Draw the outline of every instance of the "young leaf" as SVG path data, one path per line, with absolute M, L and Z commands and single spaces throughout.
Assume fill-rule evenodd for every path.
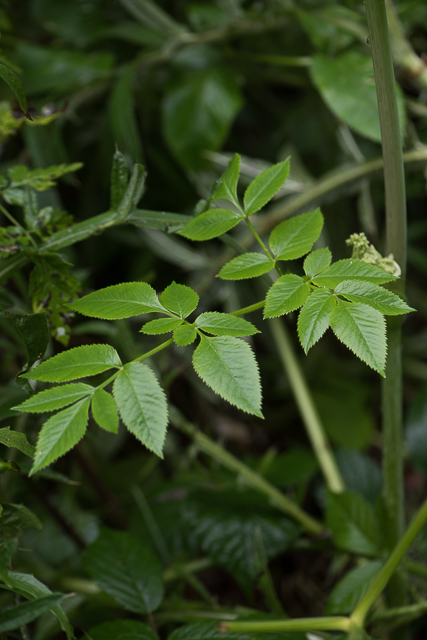
M 46 421 L 41 430 L 38 438 L 34 460 L 30 473 L 31 476 L 41 469 L 47 466 L 72 449 L 81 439 L 84 435 L 87 426 L 90 398 L 80 400 L 66 409 L 61 411 Z
M 194 342 L 197 336 L 196 330 L 193 325 L 184 324 L 175 329 L 173 333 L 173 337 L 174 341 L 177 346 L 186 346 Z
M 328 492 L 326 519 L 328 528 L 332 531 L 336 545 L 340 548 L 350 552 L 368 556 L 374 556 L 380 554 L 381 550 L 380 529 L 372 507 L 358 494 L 347 491 L 339 494 Z
M 83 554 L 83 566 L 89 574 L 98 584 L 100 588 L 111 596 L 122 606 L 127 610 L 137 614 L 143 614 L 154 611 L 160 604 L 163 598 L 163 585 L 161 563 L 151 548 L 127 533 L 109 530 L 102 530 L 97 540 L 88 547 Z
M 370 306 L 386 315 L 398 315 L 407 313 L 415 310 L 408 306 L 402 298 L 380 286 L 371 283 L 360 281 L 342 281 L 335 289 L 335 293 L 343 296 L 353 302 L 359 302 Z
M 251 323 L 241 318 L 224 313 L 216 312 L 205 312 L 196 319 L 194 326 L 207 332 L 217 336 L 227 336 L 242 337 L 259 333 L 259 330 Z
M 323 225 L 323 217 L 319 208 L 315 209 L 317 210 L 296 216 L 277 225 L 270 234 L 269 243 L 272 252 L 278 260 L 289 260 L 301 257 L 310 251 L 314 242 L 319 238 Z
M 244 195 L 244 206 L 246 215 L 249 216 L 263 208 L 267 202 L 269 202 L 284 184 L 289 174 L 290 164 L 290 157 L 284 161 L 276 164 L 264 171 L 253 180 L 249 185 Z
M 113 156 L 113 161 L 111 175 L 110 205 L 112 210 L 117 210 L 125 194 L 128 182 L 128 170 L 126 158 L 117 148 Z
M 203 241 L 215 238 L 225 233 L 234 227 L 243 219 L 242 215 L 227 209 L 210 209 L 195 218 L 185 225 L 183 229 L 177 233 L 191 240 Z
M 341 282 L 348 280 L 362 280 L 376 284 L 383 284 L 397 279 L 396 277 L 380 268 L 360 260 L 354 259 L 345 259 L 334 263 L 328 268 L 312 278 L 313 282 L 318 285 L 334 288 Z
M 146 447 L 162 458 L 162 451 L 165 438 L 168 419 L 167 405 L 165 394 L 152 370 L 144 364 L 136 362 L 125 365 L 114 382 L 113 391 L 119 412 L 124 423 L 130 432 L 134 434 Z
M 109 320 L 122 319 L 146 313 L 157 312 L 161 312 L 165 313 L 165 309 L 159 302 L 155 291 L 149 284 L 142 282 L 131 282 L 111 286 L 92 293 L 74 302 L 67 305 L 71 309 L 87 316 Z
M 255 252 L 251 252 L 238 256 L 227 263 L 221 270 L 217 276 L 226 280 L 237 280 L 251 278 L 265 274 L 274 268 L 274 262 L 270 258 L 263 254 Z
M 98 345 L 86 345 L 74 348 L 63 352 L 45 361 L 29 372 L 23 375 L 23 377 L 44 382 L 65 382 L 98 374 L 111 368 L 119 368 L 123 365 L 115 349 L 108 345 L 96 344 Z
M 386 330 L 384 317 L 380 312 L 364 304 L 338 301 L 338 305 L 330 317 L 330 324 L 336 336 L 340 340 L 363 361 L 383 376 L 385 376 L 384 370 L 386 361 Z
M 329 267 L 332 259 L 332 254 L 328 248 L 324 248 L 313 251 L 309 254 L 304 261 L 303 267 L 306 274 L 312 278 Z
M 172 282 L 159 297 L 161 304 L 170 311 L 179 315 L 179 317 L 184 319 L 190 315 L 197 307 L 199 300 L 198 294 L 192 289 L 190 287 Z
M 248 413 L 263 417 L 261 411 L 261 389 L 258 368 L 254 355 L 249 345 L 240 339 L 227 336 L 214 338 L 208 338 L 202 335 L 200 343 L 193 354 L 193 365 L 196 372 L 209 387 L 227 401 Z
M 222 199 L 226 199 L 230 201 L 238 208 L 240 208 L 239 201 L 237 195 L 237 187 L 240 170 L 240 156 L 236 153 L 230 161 L 226 170 L 219 180 L 219 185 L 215 193 L 213 200 Z
M 298 323 L 298 333 L 301 344 L 306 354 L 309 350 L 323 335 L 329 326 L 330 320 L 330 316 L 336 305 L 336 301 L 330 290 L 322 289 L 318 289 L 310 295 L 304 304 L 299 314 Z
M 183 320 L 179 318 L 160 318 L 148 322 L 142 327 L 140 331 L 145 334 L 150 335 L 155 335 L 164 334 L 172 331 L 182 324 Z
M 10 448 L 15 448 L 17 449 L 29 457 L 33 458 L 35 449 L 32 445 L 29 444 L 26 435 L 20 432 L 15 431 L 11 431 L 9 427 L 4 428 L 0 429 L 0 443 Z
M 61 409 L 85 397 L 94 393 L 94 387 L 83 383 L 73 383 L 59 386 L 40 392 L 13 408 L 15 410 L 32 413 L 42 413 Z
M 107 392 L 102 388 L 98 388 L 93 395 L 92 398 L 91 406 L 93 418 L 100 427 L 109 432 L 114 433 L 118 433 L 118 422 L 119 424 L 117 408 L 115 401 L 111 394 Z
M 297 309 L 303 305 L 310 293 L 310 286 L 299 276 L 293 274 L 289 274 L 280 277 L 270 288 L 267 294 L 264 310 L 264 318 L 271 318 L 283 315 Z
M 54 593 L 50 595 L 38 599 L 32 600 L 4 610 L 0 614 L 0 633 L 17 629 L 29 623 L 56 606 L 60 603 L 64 596 L 62 593 Z
M 325 615 L 346 615 L 351 613 L 366 591 L 373 579 L 379 571 L 383 563 L 380 561 L 372 561 L 360 566 L 356 567 L 346 574 L 335 586 L 330 595 L 327 607 L 325 611 Z

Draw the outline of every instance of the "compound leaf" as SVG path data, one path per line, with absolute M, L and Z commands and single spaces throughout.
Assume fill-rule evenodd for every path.
M 303 267 L 305 272 L 308 276 L 313 277 L 319 273 L 323 271 L 329 267 L 332 259 L 332 254 L 328 248 L 322 248 L 314 251 L 309 254 L 304 261 Z
M 299 314 L 298 323 L 298 333 L 301 344 L 306 354 L 309 350 L 323 335 L 329 326 L 330 322 L 330 316 L 336 305 L 335 298 L 328 289 L 318 289 L 310 295 L 304 304 Z
M 338 305 L 330 317 L 330 324 L 336 336 L 340 340 L 363 361 L 383 376 L 385 367 L 387 350 L 385 320 L 381 313 L 367 305 L 358 303 L 349 303 L 338 301 Z
M 102 530 L 97 540 L 86 549 L 83 555 L 83 565 L 91 577 L 96 580 L 101 589 L 111 596 L 128 611 L 139 614 L 144 614 L 155 610 L 160 604 L 163 598 L 163 586 L 161 565 L 159 560 L 151 548 L 127 533 L 109 530 Z
M 191 325 L 187 324 L 183 324 L 175 329 L 173 333 L 173 339 L 177 346 L 186 346 L 194 342 L 197 336 L 196 329 Z
M 270 234 L 269 243 L 271 249 L 277 260 L 289 260 L 301 257 L 310 251 L 314 242 L 319 238 L 323 225 L 323 217 L 318 207 L 316 210 L 296 216 L 277 225 Z
M 58 386 L 47 390 L 42 391 L 13 408 L 14 410 L 23 411 L 31 413 L 41 413 L 61 409 L 89 395 L 94 393 L 94 387 L 83 383 L 75 383 Z
M 113 391 L 119 412 L 124 423 L 130 432 L 134 434 L 146 447 L 162 458 L 162 452 L 168 420 L 167 406 L 165 394 L 152 370 L 147 366 L 141 363 L 136 362 L 125 365 L 114 382 Z
M 118 433 L 118 422 L 119 424 L 117 408 L 115 401 L 111 394 L 98 387 L 92 397 L 91 406 L 93 418 L 100 427 L 109 432 L 114 433 Z
M 362 280 L 376 284 L 383 284 L 397 279 L 396 277 L 378 267 L 360 260 L 354 259 L 345 259 L 334 263 L 328 268 L 312 278 L 313 282 L 318 285 L 334 288 L 340 283 L 346 280 Z
M 50 464 L 66 453 L 76 445 L 84 435 L 87 426 L 90 398 L 80 400 L 71 406 L 61 411 L 47 420 L 43 426 L 38 438 L 34 459 L 34 463 L 30 472 L 30 476 Z
M 382 287 L 368 282 L 360 281 L 343 281 L 335 288 L 335 293 L 343 296 L 353 302 L 359 302 L 370 306 L 386 315 L 398 315 L 407 313 L 414 310 L 406 304 L 402 298 Z
M 159 297 L 161 304 L 170 311 L 177 314 L 180 318 L 184 319 L 190 315 L 197 307 L 199 300 L 198 294 L 192 289 L 190 287 L 172 282 Z
M 209 387 L 227 401 L 248 413 L 263 417 L 261 411 L 261 389 L 258 368 L 254 355 L 249 345 L 240 339 L 228 336 L 209 338 L 202 336 L 200 342 L 193 355 L 193 365 L 196 372 Z
M 155 335 L 164 334 L 172 331 L 182 324 L 183 320 L 179 318 L 160 318 L 148 322 L 142 327 L 140 331 L 145 334 L 150 335 Z
M 44 382 L 65 382 L 74 380 L 80 378 L 96 375 L 113 367 L 119 369 L 122 365 L 121 361 L 115 349 L 108 345 L 96 344 L 98 345 L 85 345 L 68 350 L 54 356 L 48 360 L 42 363 L 32 370 L 23 375 L 23 377 Z
M 222 199 L 226 199 L 230 201 L 238 208 L 240 208 L 240 206 L 237 195 L 237 187 L 240 170 L 240 156 L 236 153 L 230 161 L 226 170 L 219 180 L 217 188 L 214 195 L 213 200 Z
M 267 169 L 257 176 L 249 185 L 244 195 L 244 206 L 246 215 L 249 216 L 258 211 L 268 202 L 272 199 L 284 184 L 289 174 L 290 166 L 290 158 L 287 158 L 285 161 L 278 163 Z
M 224 313 L 216 312 L 205 312 L 196 319 L 194 326 L 207 332 L 217 336 L 227 336 L 242 337 L 259 333 L 259 330 L 251 323 L 241 318 Z
M 357 493 L 347 491 L 339 494 L 328 492 L 326 520 L 328 528 L 332 531 L 336 545 L 340 548 L 350 552 L 368 556 L 376 556 L 381 552 L 380 528 L 372 507 Z
M 165 313 L 165 309 L 160 303 L 154 290 L 149 284 L 142 282 L 131 282 L 114 285 L 89 294 L 78 300 L 67 305 L 71 309 L 87 316 L 108 320 L 122 319 L 146 313 L 157 312 L 161 312 Z
M 267 294 L 264 310 L 264 318 L 271 318 L 283 315 L 297 309 L 303 305 L 310 293 L 310 286 L 299 276 L 292 274 L 287 274 L 279 278 L 270 288 Z
M 265 274 L 274 268 L 274 261 L 265 255 L 257 252 L 250 252 L 239 256 L 226 263 L 217 276 L 225 280 L 238 280 L 256 277 Z
M 242 215 L 227 209 L 211 209 L 201 214 L 186 224 L 182 230 L 177 233 L 191 240 L 203 241 L 215 238 L 225 233 L 234 227 L 243 219 Z

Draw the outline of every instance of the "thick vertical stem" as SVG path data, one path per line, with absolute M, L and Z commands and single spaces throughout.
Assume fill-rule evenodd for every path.
M 384 173 L 386 212 L 386 253 L 392 252 L 401 269 L 402 277 L 394 286 L 394 291 L 404 294 L 406 269 L 406 200 L 401 137 L 400 133 L 394 74 L 388 29 L 385 0 L 366 0 L 366 7 L 370 41 L 371 44 L 381 129 Z M 389 543 L 394 547 L 403 534 L 404 524 L 402 449 L 402 381 L 401 358 L 401 322 L 396 319 L 388 323 L 388 335 L 389 343 L 386 376 L 382 387 L 383 437 L 384 499 L 388 521 Z M 397 578 L 390 583 L 388 591 L 389 603 L 395 606 L 404 605 L 404 591 Z M 404 631 L 398 630 L 396 637 L 404 638 Z

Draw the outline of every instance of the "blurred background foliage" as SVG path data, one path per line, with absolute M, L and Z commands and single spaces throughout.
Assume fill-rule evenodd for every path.
M 257 281 L 220 283 L 214 276 L 240 235 L 197 245 L 174 235 L 175 226 L 162 223 L 163 212 L 190 215 L 201 207 L 235 151 L 243 155 L 242 174 L 248 183 L 261 169 L 292 155 L 290 179 L 266 213 L 258 214 L 259 225 L 320 205 L 327 224 L 317 247 L 330 246 L 335 260 L 351 255 L 345 241 L 353 232 L 364 232 L 381 252 L 383 246 L 384 208 L 379 127 L 364 4 L 358 1 L 300 0 L 218 0 L 210 2 L 131 0 L 3 0 L 0 10 L 0 61 L 10 66 L 21 78 L 35 121 L 26 121 L 6 83 L 0 83 L 0 173 L 5 175 L 15 163 L 35 169 L 82 161 L 83 169 L 63 175 L 57 187 L 36 193 L 38 207 L 69 212 L 58 227 L 53 221 L 46 234 L 109 211 L 111 161 L 116 147 L 125 154 L 130 169 L 134 161 L 144 164 L 148 176 L 140 210 L 158 212 L 148 224 L 114 226 L 66 248 L 61 255 L 73 266 L 74 290 L 88 291 L 124 281 L 144 280 L 160 291 L 173 280 L 194 286 L 202 295 L 200 309 L 232 311 L 262 299 Z M 283 606 L 290 615 L 321 615 L 335 582 L 352 563 L 344 552 L 334 559 L 327 543 L 315 557 L 302 549 L 283 555 L 294 543 L 295 532 L 276 515 L 264 514 L 234 476 L 203 454 L 182 434 L 171 430 L 162 464 L 122 431 L 117 437 L 101 433 L 92 425 L 84 442 L 52 469 L 29 482 L 25 458 L 15 451 L 22 475 L 7 473 L 1 479 L 5 500 L 30 506 L 44 525 L 24 531 L 21 545 L 34 553 L 19 552 L 17 563 L 56 589 L 76 591 L 69 605 L 77 629 L 88 628 L 117 614 L 107 599 L 77 580 L 85 576 L 76 550 L 94 540 L 101 525 L 125 528 L 155 545 L 159 529 L 168 552 L 161 560 L 188 561 L 205 554 L 208 564 L 227 569 L 205 569 L 200 582 L 179 578 L 179 588 L 169 591 L 154 619 L 158 625 L 193 620 L 191 611 L 214 603 L 216 607 L 253 606 L 276 612 Z M 406 162 L 409 227 L 408 303 L 419 311 L 405 320 L 405 401 L 408 416 L 406 441 L 408 514 L 412 513 L 426 489 L 427 457 L 427 252 L 426 184 L 427 138 L 427 4 L 414 0 L 404 0 L 388 6 Z M 315 514 L 324 508 L 324 486 L 273 338 L 258 312 L 249 317 L 263 332 L 252 341 L 259 361 L 264 392 L 264 423 L 235 411 L 202 386 L 189 367 L 189 353 L 178 348 L 160 354 L 152 363 L 174 403 L 184 415 Z M 295 348 L 348 489 L 375 503 L 381 489 L 379 378 L 328 334 L 305 358 L 295 332 L 296 317 L 287 318 Z M 34 443 L 40 424 L 9 409 L 27 396 L 12 380 L 26 362 L 22 346 L 4 317 L 0 317 L 0 425 L 24 431 Z M 69 346 L 108 341 L 128 360 L 155 346 L 157 339 L 136 333 L 132 322 L 100 322 L 61 316 L 70 329 Z M 0 302 L 14 312 L 31 313 L 35 284 L 29 294 L 29 266 L 3 274 Z M 246 565 L 238 548 L 225 550 L 220 540 L 246 530 L 247 544 L 264 547 L 259 565 Z M 273 556 L 278 556 L 271 568 L 276 600 L 269 586 L 257 584 L 257 577 Z M 42 619 L 34 639 L 57 637 L 51 618 Z M 229 490 L 228 498 L 207 506 L 207 489 Z M 226 523 L 213 542 L 206 533 L 213 521 Z M 22 223 L 22 209 L 10 198 L 7 206 Z M 64 345 L 52 339 L 47 355 L 63 350 Z

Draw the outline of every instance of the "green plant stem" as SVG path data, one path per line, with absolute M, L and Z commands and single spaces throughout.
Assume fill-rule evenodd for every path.
M 250 621 L 222 622 L 218 625 L 221 631 L 225 633 L 278 633 L 282 633 L 296 631 L 303 631 L 307 632 L 314 631 L 341 631 L 348 632 L 351 628 L 351 622 L 349 618 L 345 617 L 326 617 L 293 619 L 271 621 Z
M 267 496 L 273 506 L 292 518 L 301 525 L 301 527 L 309 533 L 314 535 L 325 533 L 325 529 L 323 525 L 303 511 L 300 507 L 284 495 L 266 480 L 209 438 L 184 418 L 180 412 L 174 407 L 170 405 L 170 417 L 171 423 L 189 436 L 195 441 L 199 448 L 213 458 L 217 460 L 227 468 L 239 474 L 245 481 L 247 485 Z
M 244 315 L 263 308 L 265 305 L 265 300 L 263 300 L 254 304 L 232 312 L 231 311 L 229 315 L 233 315 L 237 316 Z
M 151 357 L 167 347 L 173 343 L 173 338 L 170 338 L 170 339 L 164 342 L 150 351 L 134 359 L 132 362 L 140 362 L 146 359 Z
M 396 293 L 403 295 L 405 290 L 407 233 L 405 181 L 402 148 L 392 56 L 388 28 L 385 0 L 366 0 L 366 9 L 373 62 L 381 130 L 386 210 L 386 253 L 392 253 L 401 269 L 401 279 L 392 287 Z M 388 539 L 390 546 L 396 545 L 404 531 L 404 500 L 402 446 L 402 374 L 401 351 L 401 318 L 388 320 L 388 355 L 385 378 L 382 389 L 383 433 L 383 494 L 387 519 Z M 396 576 L 390 583 L 386 593 L 389 605 L 394 607 L 403 606 L 406 600 L 404 583 Z M 401 629 L 391 637 L 395 640 L 407 637 L 406 629 Z
M 409 619 L 415 619 L 420 616 L 424 614 L 427 610 L 427 601 L 423 601 L 416 604 L 410 605 L 403 607 L 396 608 L 378 612 L 375 613 L 369 621 L 374 623 L 381 621 L 393 620 L 401 618 Z
M 415 575 L 425 578 L 423 579 L 427 579 L 427 566 L 423 565 L 421 565 L 417 562 L 411 561 L 409 560 L 405 562 L 405 569 L 409 572 Z
M 285 326 L 282 320 L 275 318 L 270 320 L 270 326 L 278 348 L 279 356 L 285 368 L 292 389 L 307 430 L 308 435 L 320 465 L 328 487 L 332 491 L 338 493 L 344 491 L 345 487 L 328 442 L 311 395 L 294 352 Z
M 267 257 L 274 261 L 274 258 L 254 227 L 252 223 L 248 217 L 246 217 L 246 222 L 256 240 L 264 251 Z
M 427 520 L 427 499 L 422 505 L 410 524 L 407 530 L 399 542 L 370 585 L 368 589 L 351 615 L 351 619 L 359 626 L 363 626 L 367 615 L 371 607 L 387 585 L 418 534 Z

